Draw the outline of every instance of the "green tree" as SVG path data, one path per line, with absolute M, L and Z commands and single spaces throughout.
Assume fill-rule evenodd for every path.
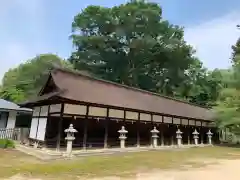
M 234 82 L 233 75 L 233 68 L 230 68 L 226 69 L 221 69 L 217 70 L 221 75 L 221 83 L 223 87 L 224 88 L 228 88 L 232 87 Z
M 218 116 L 217 117 L 216 122 L 218 126 L 220 129 L 227 128 L 231 131 L 230 132 L 238 136 L 240 135 L 240 44 L 238 39 L 237 44 L 233 46 L 232 64 L 232 68 L 227 71 L 222 72 L 228 76 L 224 78 L 224 87 L 221 92 L 218 101 L 218 106 L 215 107 Z
M 57 56 L 53 54 L 44 54 L 37 56 L 34 58 L 29 60 L 25 63 L 21 64 L 17 67 L 13 69 L 11 69 L 7 72 L 5 73 L 2 84 L 1 92 L 0 94 L 1 98 L 15 102 L 20 102 L 32 97 L 32 96 L 36 96 L 43 85 L 46 81 L 46 79 L 48 76 L 49 71 L 54 67 L 52 66 L 60 66 L 68 68 L 71 68 L 71 64 L 70 64 L 66 61 L 63 60 Z
M 232 62 L 235 63 L 237 62 L 235 61 L 239 58 L 235 57 L 240 55 L 240 38 L 239 38 L 236 43 L 236 44 L 232 46 L 233 53 L 232 54 Z
M 205 106 L 209 100 L 213 99 L 209 91 L 213 90 L 214 83 L 213 78 L 209 77 L 212 81 L 208 82 L 208 76 L 207 72 L 197 58 L 193 57 L 194 51 L 184 40 L 184 35 L 183 28 L 172 24 L 162 18 L 162 8 L 156 3 L 152 3 L 141 0 L 132 0 L 125 4 L 108 8 L 97 6 L 89 6 L 80 13 L 76 15 L 72 24 L 72 40 L 76 50 L 69 59 L 76 69 L 82 70 L 86 70 L 102 78 L 135 87 L 171 96 L 179 97 Z M 205 86 L 211 86 L 209 89 Z

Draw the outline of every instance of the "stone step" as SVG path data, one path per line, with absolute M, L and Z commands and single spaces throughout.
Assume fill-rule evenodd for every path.
M 41 160 L 49 160 L 53 159 L 53 156 L 49 155 L 46 153 L 42 152 L 39 150 L 34 149 L 30 147 L 27 147 L 23 145 L 16 145 L 16 150 L 20 151 L 27 154 L 35 157 Z M 60 154 L 59 158 L 63 157 Z
M 208 145 L 201 145 L 197 146 L 193 145 L 184 145 L 182 146 L 160 146 L 156 148 L 147 147 L 133 148 L 128 148 L 120 149 L 122 148 L 108 149 L 91 150 L 87 150 L 73 151 L 72 153 L 73 157 L 82 157 L 93 156 L 106 155 L 110 155 L 126 153 L 130 152 L 135 153 L 133 152 L 153 151 L 165 150 L 176 151 L 183 150 L 187 148 L 200 147 L 210 146 Z M 37 158 L 43 160 L 49 160 L 64 159 L 67 157 L 65 151 L 58 152 L 53 150 L 49 150 L 37 149 L 19 144 L 16 144 L 16 149 L 29 155 L 35 156 Z

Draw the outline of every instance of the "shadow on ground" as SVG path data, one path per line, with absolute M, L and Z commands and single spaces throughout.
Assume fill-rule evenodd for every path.
M 214 146 L 225 147 L 238 148 L 240 148 L 240 143 L 233 143 L 235 144 L 231 143 L 225 143 L 217 145 Z

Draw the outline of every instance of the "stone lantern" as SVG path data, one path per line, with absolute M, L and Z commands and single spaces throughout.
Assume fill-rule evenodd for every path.
M 71 156 L 72 150 L 72 142 L 75 140 L 74 133 L 77 133 L 77 130 L 73 128 L 73 124 L 70 124 L 69 128 L 64 131 L 65 132 L 67 136 L 66 135 L 65 139 L 67 142 L 67 148 L 66 152 L 67 150 L 67 155 L 70 156 Z
M 157 141 L 159 136 L 157 135 L 159 132 L 156 128 L 155 126 L 153 129 L 154 130 L 149 131 L 153 134 L 152 135 L 153 146 L 155 149 L 158 145 Z
M 125 148 L 125 140 L 127 139 L 126 135 L 128 132 L 123 125 L 119 131 L 118 131 L 120 134 L 119 138 L 120 140 L 120 148 Z
M 199 134 L 196 129 L 195 130 L 192 134 L 193 134 L 194 144 L 197 145 L 198 145 L 198 141 L 199 137 L 198 136 Z
M 208 138 L 208 142 L 211 146 L 212 144 L 212 136 L 213 134 L 210 130 L 209 128 L 209 131 L 207 133 Z
M 179 128 L 176 132 L 177 144 L 179 146 L 183 145 L 182 144 L 182 135 L 183 131 L 182 133 L 180 129 Z

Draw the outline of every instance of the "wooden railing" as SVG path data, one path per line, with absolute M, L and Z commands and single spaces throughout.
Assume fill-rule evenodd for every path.
M 17 141 L 23 142 L 27 140 L 29 135 L 29 128 L 1 128 L 0 131 L 0 139 L 9 139 Z

